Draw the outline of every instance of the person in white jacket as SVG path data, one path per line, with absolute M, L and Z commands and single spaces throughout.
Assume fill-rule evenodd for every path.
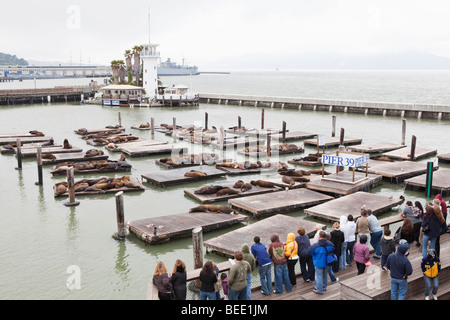
M 346 225 L 348 228 L 348 238 L 346 256 L 346 262 L 347 266 L 351 266 L 353 261 L 353 248 L 355 244 L 356 240 L 355 234 L 356 232 L 356 224 L 353 219 L 353 215 L 348 215 L 347 220 L 348 220 Z
M 344 234 L 344 241 L 342 244 L 341 256 L 339 258 L 339 268 L 340 270 L 344 270 L 346 269 L 347 259 L 346 261 L 347 253 L 347 246 L 349 238 L 349 229 L 348 220 L 346 216 L 342 215 L 340 218 L 340 226 L 339 230 L 343 232 Z

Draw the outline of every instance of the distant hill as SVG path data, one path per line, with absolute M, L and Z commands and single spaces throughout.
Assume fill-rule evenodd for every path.
M 14 65 L 24 66 L 28 65 L 28 62 L 25 60 L 21 58 L 19 58 L 15 55 L 13 55 L 2 53 L 0 51 L 0 65 L 9 65 L 16 66 Z

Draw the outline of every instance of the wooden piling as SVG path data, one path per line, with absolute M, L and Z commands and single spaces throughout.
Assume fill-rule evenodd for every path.
M 242 117 L 238 116 L 238 129 L 242 128 L 241 127 L 241 118 Z
M 340 145 L 344 145 L 344 138 L 345 132 L 344 128 L 341 128 L 340 131 Z
M 401 145 L 405 145 L 405 141 L 406 127 L 406 119 L 402 119 L 402 130 L 401 141 Z
M 412 138 L 411 145 L 410 156 L 410 160 L 413 161 L 414 161 L 415 157 L 416 141 L 416 136 L 413 135 Z
M 265 122 L 264 115 L 264 107 L 261 111 L 261 129 L 264 129 L 264 120 Z
M 38 177 L 38 182 L 35 184 L 43 186 L 43 172 L 42 163 L 43 165 L 42 158 L 42 148 L 40 144 L 37 148 L 37 159 Z
M 205 112 L 205 129 L 208 129 L 208 112 Z
M 330 136 L 335 137 L 336 121 L 336 115 L 333 115 L 332 118 L 332 135 Z
M 173 127 L 172 136 L 174 137 L 176 133 L 176 119 L 177 118 L 173 117 Z
M 203 267 L 203 236 L 202 227 L 197 227 L 192 230 L 193 251 L 194 265 L 194 269 L 199 269 Z M 198 289 L 200 287 L 201 283 L 199 279 L 195 280 L 195 285 Z
M 125 223 L 124 212 L 123 195 L 123 191 L 120 191 L 115 194 L 116 206 L 116 212 L 117 224 L 118 232 L 114 234 L 114 238 L 118 240 L 122 240 L 125 239 L 126 234 Z
M 67 181 L 68 185 L 69 201 L 63 204 L 66 206 L 77 206 L 80 204 L 78 200 L 77 202 L 75 199 L 74 178 L 74 169 L 72 165 L 67 171 Z
M 267 136 L 267 143 L 266 152 L 267 158 L 267 162 L 270 162 L 271 152 L 271 133 L 268 133 Z
M 151 118 L 151 133 L 153 136 L 155 132 L 154 129 L 155 129 L 154 122 L 154 118 Z
M 282 126 L 282 141 L 285 142 L 286 140 L 286 123 L 287 122 L 283 121 Z
M 118 112 L 118 118 L 119 126 L 122 127 L 121 114 L 122 113 Z
M 17 153 L 17 159 L 18 167 L 15 169 L 19 170 L 22 170 L 22 158 L 21 145 L 21 141 L 19 137 L 16 141 Z

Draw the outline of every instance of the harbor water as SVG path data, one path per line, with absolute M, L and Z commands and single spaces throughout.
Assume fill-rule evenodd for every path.
M 0 202 L 3 228 L 0 234 L 0 299 L 146 299 L 147 282 L 151 281 L 156 261 L 163 260 L 171 273 L 176 258 L 184 260 L 189 270 L 193 268 L 192 242 L 190 238 L 175 240 L 159 245 L 148 245 L 130 233 L 124 241 L 117 241 L 111 236 L 117 231 L 115 195 L 79 196 L 80 206 L 68 208 L 62 204 L 68 200 L 53 197 L 53 184 L 65 180 L 64 176 L 52 177 L 50 173 L 52 166 L 44 166 L 44 186 L 37 186 L 38 173 L 36 159 L 24 159 L 23 170 L 16 170 L 17 162 L 15 155 L 0 155 Z M 450 105 L 450 71 L 309 71 L 287 72 L 241 71 L 223 75 L 204 74 L 193 77 L 161 77 L 165 85 L 184 83 L 197 92 L 352 100 L 437 104 Z M 176 108 L 117 108 L 95 105 L 45 103 L 30 105 L 4 106 L 0 108 L 0 134 L 24 133 L 35 129 L 53 137 L 59 145 L 66 137 L 72 145 L 87 150 L 92 148 L 73 131 L 82 128 L 97 128 L 118 124 L 118 111 L 126 131 L 145 139 L 153 139 L 173 142 L 172 138 L 161 133 L 132 130 L 131 126 L 149 122 L 153 116 L 157 124 L 171 124 L 175 116 L 178 124 L 192 124 L 202 126 L 205 112 L 209 113 L 209 125 L 227 128 L 237 125 L 238 116 L 242 117 L 242 125 L 248 128 L 259 128 L 261 121 L 261 108 L 202 104 L 196 107 Z M 331 136 L 332 114 L 337 116 L 336 129 L 344 128 L 347 137 L 363 138 L 363 143 L 383 141 L 401 143 L 401 118 L 337 113 L 275 109 L 265 108 L 265 128 L 281 128 L 282 122 L 287 121 L 287 130 L 313 132 Z M 187 212 L 199 203 L 184 195 L 184 188 L 205 185 L 208 181 L 163 188 L 152 186 L 144 182 L 145 192 L 124 193 L 125 221 Z M 450 152 L 447 138 L 450 131 L 450 122 L 434 120 L 407 118 L 406 144 L 410 145 L 412 135 L 417 136 L 417 147 L 437 149 L 438 154 Z M 404 190 L 404 186 L 385 181 L 370 192 L 396 197 L 404 195 L 407 200 L 427 202 L 424 192 Z M 127 159 L 133 166 L 130 175 L 140 179 L 141 174 L 164 170 L 155 164 L 155 160 L 166 156 L 155 156 Z M 34 87 L 33 81 L 0 84 L 0 89 Z M 186 142 L 175 141 L 195 152 L 214 151 L 211 146 L 192 146 Z M 204 234 L 204 241 L 242 226 L 238 225 L 229 228 Z M 259 175 L 247 175 L 222 178 L 217 181 L 251 180 Z M 37 80 L 37 87 L 64 85 L 57 80 Z M 221 262 L 227 258 L 205 251 L 203 259 Z M 72 84 L 88 84 L 91 79 L 74 79 Z M 114 161 L 120 156 L 100 147 Z M 305 217 L 302 210 L 288 213 L 293 216 Z M 292 159 L 293 155 L 280 157 L 282 163 Z M 77 175 L 76 179 L 98 177 L 91 175 Z M 394 209 L 380 217 L 400 213 Z M 314 148 L 306 147 L 306 153 L 315 152 Z M 437 161 L 435 156 L 421 161 Z M 267 245 L 270 239 L 261 239 Z M 256 221 L 251 216 L 249 223 Z

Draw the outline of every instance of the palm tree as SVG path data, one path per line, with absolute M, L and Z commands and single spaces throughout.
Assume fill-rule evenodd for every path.
M 126 79 L 125 81 L 126 75 L 125 62 L 122 60 L 117 60 L 119 75 L 120 83 L 126 83 Z
M 128 83 L 132 83 L 133 82 L 132 65 L 131 59 L 133 55 L 131 50 L 126 50 L 124 55 L 126 59 L 126 70 L 128 77 Z
M 112 76 L 112 82 L 115 83 L 119 80 L 119 73 L 120 67 L 119 60 L 114 60 L 110 62 L 112 63 L 111 64 Z
M 143 49 L 143 46 L 142 46 L 137 45 L 132 48 L 132 51 L 134 59 L 134 74 L 136 78 L 136 85 L 139 86 L 140 86 L 140 79 L 141 69 L 140 62 L 141 64 L 140 54 Z

